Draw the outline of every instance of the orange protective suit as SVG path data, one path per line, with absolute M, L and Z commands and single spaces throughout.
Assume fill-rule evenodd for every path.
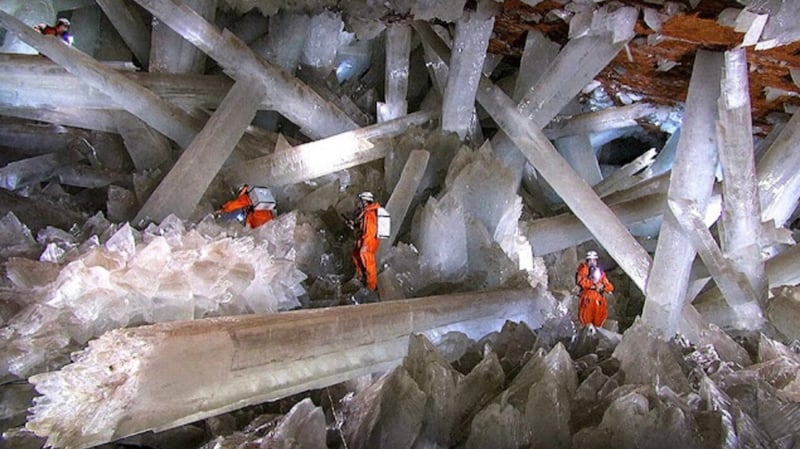
M 270 210 L 255 210 L 248 192 L 248 186 L 244 186 L 240 190 L 237 198 L 227 202 L 217 211 L 220 213 L 233 213 L 239 210 L 243 210 L 246 217 L 245 221 L 247 226 L 251 228 L 256 228 L 264 224 L 274 218 L 274 213 Z
M 605 274 L 600 268 L 595 266 L 600 274 L 593 279 L 590 275 L 590 265 L 583 261 L 578 267 L 576 274 L 576 282 L 581 290 L 579 300 L 579 319 L 581 324 L 585 326 L 591 324 L 597 327 L 602 326 L 608 316 L 607 303 L 603 295 L 604 291 L 610 293 L 614 291 L 614 286 L 607 278 Z
M 377 211 L 381 204 L 374 202 L 366 205 L 359 210 L 356 220 L 359 225 L 359 236 L 352 254 L 352 258 L 356 269 L 356 273 L 364 282 L 367 288 L 371 290 L 377 290 L 377 265 L 375 256 L 379 248 L 380 242 L 377 236 Z
M 72 43 L 72 38 L 69 33 L 67 28 L 58 26 L 59 25 L 53 26 L 41 24 L 34 27 L 34 29 L 38 31 L 44 35 L 55 36 L 61 38 L 65 42 L 71 45 Z

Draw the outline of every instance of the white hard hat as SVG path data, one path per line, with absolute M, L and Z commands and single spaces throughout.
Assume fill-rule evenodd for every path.
M 71 24 L 69 20 L 65 18 L 62 17 L 57 20 L 57 24 L 59 25 L 63 25 L 69 27 L 71 26 Z
M 586 259 L 598 259 L 598 255 L 597 252 L 593 251 L 588 251 L 586 255 Z
M 372 202 L 374 202 L 374 196 L 371 192 L 367 191 L 366 191 L 359 194 L 358 197 L 361 200 Z

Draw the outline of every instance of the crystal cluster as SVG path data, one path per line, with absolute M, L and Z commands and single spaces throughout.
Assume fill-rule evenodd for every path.
M 248 313 L 264 313 L 295 308 L 300 305 L 298 298 L 306 292 L 301 282 L 307 277 L 297 266 L 298 248 L 312 252 L 314 247 L 295 245 L 295 230 L 303 241 L 308 241 L 308 232 L 302 225 L 298 226 L 296 214 L 286 214 L 256 232 L 248 232 L 236 227 L 221 227 L 212 220 L 205 220 L 194 226 L 172 217 L 139 232 L 127 224 L 122 226 L 112 225 L 99 216 L 76 231 L 83 239 L 62 231 L 41 237 L 46 245 L 39 258 L 43 264 L 58 264 L 60 269 L 55 279 L 43 282 L 25 282 L 21 279 L 33 279 L 40 267 L 12 259 L 6 267 L 13 274 L 14 294 L 20 296 L 30 295 L 26 306 L 3 328 L 2 341 L 5 371 L 20 377 L 65 363 L 69 352 L 112 329 L 149 323 Z

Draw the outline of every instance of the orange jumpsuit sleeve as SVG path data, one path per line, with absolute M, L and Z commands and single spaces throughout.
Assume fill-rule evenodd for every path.
M 234 211 L 251 206 L 251 201 L 247 192 L 243 190 L 239 192 L 239 196 L 236 198 L 223 204 L 219 211 L 225 213 L 233 212 Z
M 614 291 L 614 287 L 612 283 L 608 280 L 606 275 L 604 271 L 601 281 L 603 285 L 605 292 L 610 293 Z
M 589 277 L 589 266 L 585 262 L 581 262 L 578 267 L 576 274 L 576 283 L 580 288 L 584 290 L 593 288 L 594 283 Z

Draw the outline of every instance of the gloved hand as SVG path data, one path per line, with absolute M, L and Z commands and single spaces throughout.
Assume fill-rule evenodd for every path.
M 595 288 L 599 293 L 603 294 L 605 290 L 605 288 L 603 284 L 601 283 L 597 283 L 599 284 L 595 284 Z

